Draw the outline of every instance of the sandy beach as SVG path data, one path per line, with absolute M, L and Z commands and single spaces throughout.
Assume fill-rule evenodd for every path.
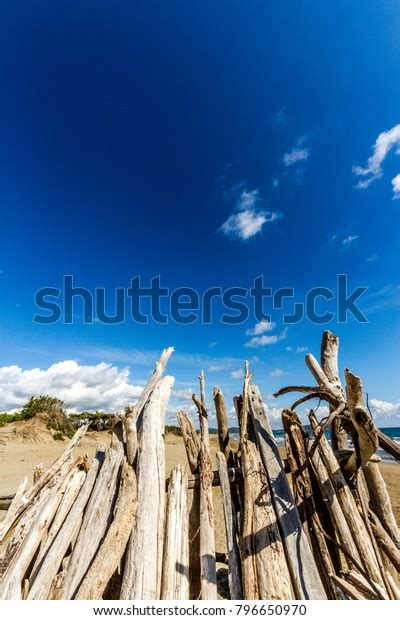
M 5 495 L 14 492 L 21 480 L 26 476 L 31 481 L 35 467 L 41 463 L 46 467 L 51 465 L 64 449 L 68 440 L 58 441 L 53 439 L 52 432 L 40 424 L 29 421 L 21 423 L 12 423 L 0 429 L 0 495 Z M 388 488 L 397 521 L 400 523 L 400 487 L 398 483 L 400 468 L 398 464 L 381 462 L 380 467 Z M 181 437 L 168 433 L 166 437 L 166 476 L 168 477 L 171 470 L 176 464 L 187 464 L 185 449 Z M 226 547 L 220 491 L 218 487 L 214 487 L 214 496 L 216 547 L 217 551 L 224 552 Z M 107 444 L 110 440 L 110 432 L 88 432 L 76 451 L 76 455 L 88 454 L 92 458 L 98 444 Z M 210 440 L 215 469 L 216 469 L 215 454 L 218 449 L 218 442 L 217 437 L 212 435 Z

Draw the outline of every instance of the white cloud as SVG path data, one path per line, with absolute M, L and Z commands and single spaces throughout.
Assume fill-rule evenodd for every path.
M 288 122 L 289 118 L 286 106 L 283 106 L 273 117 L 273 121 L 276 126 L 280 128 L 282 128 L 286 126 Z
M 286 374 L 285 371 L 279 368 L 277 368 L 271 372 L 270 375 L 272 377 L 280 377 Z
M 236 205 L 239 210 L 244 211 L 248 209 L 252 209 L 259 203 L 261 199 L 260 197 L 260 193 L 258 189 L 252 190 L 248 190 L 244 189 L 240 195 Z
M 280 214 L 273 212 L 267 211 L 261 208 L 262 200 L 258 189 L 253 190 L 243 189 L 236 199 L 235 210 L 221 226 L 220 229 L 226 236 L 243 240 L 249 239 L 262 231 L 265 224 L 274 222 L 279 219 Z
M 348 231 L 346 231 L 341 233 L 337 233 L 331 236 L 329 240 L 329 244 L 330 244 L 337 248 L 339 253 L 345 252 L 354 246 L 359 237 L 358 235 L 354 235 L 348 234 Z
M 289 346 L 286 347 L 286 351 L 291 352 L 293 349 L 293 347 L 289 345 Z
M 376 399 L 371 399 L 369 404 L 372 408 L 377 410 L 387 415 L 400 415 L 400 402 L 394 403 L 383 401 Z
M 233 371 L 230 373 L 233 379 L 234 378 L 236 380 L 242 380 L 244 377 L 244 373 L 242 369 L 238 369 L 238 370 Z
M 251 210 L 247 210 L 236 214 L 233 214 L 222 224 L 221 229 L 224 234 L 231 237 L 236 237 L 243 240 L 247 240 L 260 232 L 267 220 L 264 212 L 256 212 Z
M 308 351 L 308 347 L 306 346 L 298 346 L 296 349 L 296 353 L 301 353 L 306 352 Z
M 192 396 L 194 392 L 192 388 L 187 388 L 179 390 L 174 390 L 172 393 L 172 397 L 177 400 L 186 402 L 187 401 L 192 401 Z
M 208 345 L 209 348 L 214 348 L 218 345 L 218 341 L 212 341 L 214 342 L 210 342 Z
M 349 235 L 342 240 L 342 246 L 346 248 L 348 248 L 352 245 L 353 245 L 356 240 L 358 239 L 358 235 L 354 235 L 354 236 Z
M 256 324 L 254 328 L 248 329 L 246 331 L 246 335 L 248 335 L 255 336 L 260 335 L 268 331 L 272 331 L 275 327 L 277 325 L 273 322 L 269 321 L 265 319 Z
M 210 372 L 218 372 L 223 370 L 226 369 L 226 365 L 222 364 L 213 364 L 209 366 L 207 370 Z
M 267 335 L 255 336 L 245 343 L 245 346 L 251 348 L 255 348 L 263 346 L 275 344 L 281 340 L 285 339 L 287 335 L 287 328 L 281 334 L 277 335 Z
M 372 148 L 373 154 L 368 158 L 366 167 L 356 166 L 353 167 L 353 173 L 358 176 L 363 178 L 357 183 L 356 187 L 360 189 L 366 189 L 374 181 L 382 177 L 382 165 L 392 148 L 396 147 L 396 154 L 400 155 L 400 124 L 399 124 L 386 131 L 380 133 Z M 400 175 L 396 175 L 392 180 L 392 185 L 394 193 L 393 198 L 400 198 Z
M 367 261 L 365 262 L 371 263 L 376 262 L 378 258 L 378 254 L 376 252 L 365 259 Z
M 132 384 L 130 380 L 130 372 L 128 368 L 121 369 L 103 362 L 96 365 L 82 365 L 72 359 L 52 364 L 47 370 L 37 368 L 25 370 L 16 365 L 0 368 L 0 410 L 9 411 L 21 408 L 30 397 L 45 394 L 62 398 L 69 410 L 97 410 L 116 411 L 135 401 L 143 390 L 143 386 Z
M 292 150 L 284 154 L 283 158 L 283 162 L 286 167 L 288 167 L 301 162 L 307 161 L 309 157 L 310 153 L 310 149 L 307 147 L 294 147 Z
M 394 426 L 396 427 L 400 425 L 400 401 L 392 403 L 393 402 L 383 401 L 378 399 L 372 398 L 369 402 L 370 407 L 373 414 L 374 420 L 378 426 Z
M 391 184 L 392 182 L 393 195 L 393 199 L 400 199 L 400 174 L 398 174 L 392 179 Z

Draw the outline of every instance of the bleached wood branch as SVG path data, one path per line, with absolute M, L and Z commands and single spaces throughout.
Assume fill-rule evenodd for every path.
M 108 583 L 118 566 L 124 553 L 136 517 L 137 503 L 137 492 L 136 475 L 131 465 L 125 460 L 122 466 L 121 476 L 113 520 L 99 549 L 75 596 L 75 600 L 97 600 L 102 598 Z
M 121 592 L 121 600 L 159 600 L 161 589 L 161 579 L 165 514 L 165 450 L 164 433 L 165 415 L 174 381 L 173 377 L 167 376 L 159 380 L 144 409 L 141 442 L 137 460 L 138 500 L 137 518 L 129 541 Z
M 188 484 L 186 467 L 179 465 L 172 470 L 168 490 L 166 518 L 161 595 L 161 600 L 187 600 L 189 596 L 189 545 L 188 512 Z

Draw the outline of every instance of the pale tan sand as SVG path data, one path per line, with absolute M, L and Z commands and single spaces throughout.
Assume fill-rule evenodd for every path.
M 67 441 L 55 441 L 52 436 L 54 432 L 45 428 L 42 424 L 37 425 L 32 421 L 10 424 L 0 429 L 0 495 L 6 495 L 15 491 L 20 481 L 26 476 L 32 481 L 33 472 L 36 466 L 41 462 L 46 467 L 50 466 L 63 451 Z M 382 463 L 381 467 L 384 478 L 388 487 L 397 521 L 400 523 L 400 487 L 398 480 L 400 473 L 400 465 L 396 464 Z M 166 439 L 166 474 L 168 478 L 171 469 L 178 463 L 187 464 L 185 451 L 182 438 L 168 433 Z M 216 532 L 216 550 L 222 552 L 226 550 L 225 536 L 220 491 L 219 487 L 214 487 Z M 99 433 L 89 432 L 84 438 L 81 444 L 76 451 L 77 456 L 87 454 L 92 458 L 99 443 L 105 444 L 110 441 L 110 434 L 106 432 Z M 216 470 L 215 454 L 218 449 L 217 436 L 211 436 L 211 447 L 214 464 Z

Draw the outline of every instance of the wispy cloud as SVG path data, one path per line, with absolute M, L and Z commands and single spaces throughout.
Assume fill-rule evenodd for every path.
M 385 308 L 396 307 L 400 306 L 400 285 L 389 284 L 384 286 L 377 290 L 370 292 L 362 298 L 361 309 L 364 314 L 373 314 L 382 310 Z
M 272 212 L 264 209 L 259 189 L 250 190 L 246 189 L 241 189 L 240 194 L 236 197 L 234 207 L 235 210 L 220 227 L 220 231 L 227 236 L 231 238 L 235 238 L 246 241 L 261 232 L 266 224 L 274 222 L 282 216 L 277 212 Z
M 244 377 L 244 373 L 242 369 L 237 369 L 239 370 L 235 370 L 230 373 L 232 378 L 236 380 L 242 380 Z
M 383 401 L 375 398 L 371 398 L 369 402 L 370 407 L 374 415 L 374 418 L 382 423 L 388 422 L 392 424 L 400 421 L 400 402 L 391 403 L 393 402 Z
M 400 199 L 400 174 L 398 174 L 392 179 L 391 184 L 392 182 L 393 195 L 393 199 Z
M 287 108 L 288 107 L 284 106 L 273 116 L 273 121 L 275 125 L 279 128 L 285 128 L 288 123 L 289 117 L 287 112 Z
M 378 259 L 378 255 L 377 253 L 373 253 L 373 254 L 366 258 L 366 262 L 371 263 L 376 262 Z
M 356 185 L 357 189 L 367 189 L 373 181 L 382 177 L 382 166 L 389 152 L 395 147 L 396 149 L 395 153 L 400 156 L 400 123 L 390 129 L 379 134 L 372 148 L 372 155 L 368 158 L 366 167 L 356 166 L 353 167 L 353 173 L 357 176 L 361 178 Z M 392 179 L 393 199 L 400 199 L 400 173 Z
M 340 233 L 336 233 L 330 237 L 329 242 L 332 245 L 336 246 L 339 252 L 344 252 L 348 250 L 355 245 L 356 241 L 358 240 L 359 236 L 354 234 L 355 235 L 348 234 L 348 231 Z
M 212 364 L 207 368 L 208 372 L 219 372 L 224 370 L 228 367 L 226 365 L 222 364 Z
M 350 248 L 356 241 L 358 239 L 358 235 L 352 235 L 354 236 L 349 235 L 343 239 L 341 243 L 342 247 L 346 248 Z
M 284 370 L 280 368 L 277 368 L 271 372 L 270 375 L 272 377 L 280 377 L 286 374 Z
M 277 325 L 273 322 L 265 320 L 261 320 L 263 321 L 258 322 L 254 327 L 246 330 L 246 335 L 253 336 L 261 335 L 262 334 L 268 331 L 273 331 L 273 330 L 276 326 Z
M 266 335 L 264 334 L 259 336 L 255 336 L 245 343 L 245 346 L 251 348 L 256 348 L 264 346 L 271 345 L 275 344 L 287 337 L 287 327 L 280 334 Z
M 293 148 L 284 154 L 282 160 L 285 167 L 290 167 L 296 164 L 307 161 L 310 156 L 310 148 L 304 145 L 304 144 L 308 136 L 304 135 L 299 137 L 295 144 Z

